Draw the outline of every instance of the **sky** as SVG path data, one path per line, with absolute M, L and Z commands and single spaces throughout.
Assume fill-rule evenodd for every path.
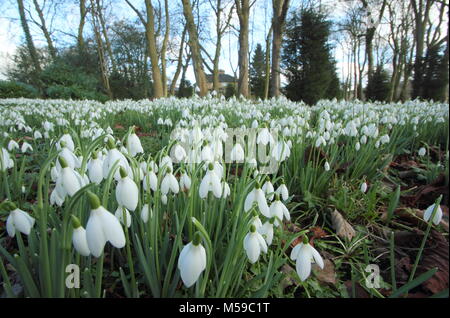
M 23 34 L 18 16 L 15 0 L 0 0 L 0 79 L 5 79 L 5 72 L 11 63 L 11 58 L 14 54 L 17 47 L 23 40 Z M 66 18 L 48 19 L 54 32 L 52 36 L 58 44 L 74 43 L 74 38 L 68 34 L 75 34 L 78 26 L 78 8 L 74 1 L 59 1 L 63 4 L 58 7 L 58 14 L 64 13 Z M 259 42 L 265 47 L 265 35 L 269 26 L 272 12 L 271 0 L 257 0 L 251 12 L 249 44 L 251 52 Z M 238 45 L 237 32 L 233 31 L 223 37 L 220 67 L 228 74 L 233 75 L 233 70 L 237 72 L 238 55 Z M 358 0 L 323 0 L 318 2 L 329 9 L 331 20 L 336 21 L 342 18 L 346 6 Z M 338 74 L 342 81 L 347 74 L 348 65 L 345 58 L 346 51 L 342 46 L 335 44 L 335 56 Z M 126 4 L 124 0 L 114 0 L 114 11 L 110 13 L 119 18 L 135 19 L 136 15 Z M 210 32 L 214 39 L 215 27 L 215 17 L 209 17 L 203 13 L 202 20 L 204 24 L 203 32 Z M 33 39 L 37 46 L 44 46 L 45 42 L 39 29 L 33 23 L 29 23 L 32 31 Z M 187 77 L 191 82 L 195 82 L 193 67 L 188 67 Z M 239 23 L 236 13 L 232 18 L 231 23 L 235 30 L 239 30 Z M 291 0 L 291 9 L 298 8 L 302 0 Z M 214 52 L 214 46 L 211 42 L 204 47 L 210 52 Z M 132 0 L 136 7 L 143 8 L 143 1 Z M 175 70 L 175 65 L 169 66 L 168 71 L 169 79 Z M 175 1 L 170 1 L 171 11 L 178 5 Z M 52 16 L 55 12 L 46 12 L 48 16 Z M 176 24 L 177 20 L 171 23 Z

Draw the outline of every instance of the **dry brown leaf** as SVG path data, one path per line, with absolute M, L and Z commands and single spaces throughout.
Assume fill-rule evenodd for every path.
M 348 238 L 350 241 L 355 235 L 355 231 L 353 227 L 349 224 L 339 212 L 335 209 L 331 214 L 332 221 L 332 225 L 335 230 L 337 235 L 342 238 Z
M 316 264 L 313 265 L 312 269 L 314 270 L 316 278 L 321 282 L 325 283 L 336 284 L 336 276 L 335 269 L 334 265 L 332 261 L 328 259 L 324 259 L 324 268 L 322 269 Z

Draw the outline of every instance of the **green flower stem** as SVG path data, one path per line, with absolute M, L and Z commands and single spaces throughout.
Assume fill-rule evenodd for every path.
M 433 219 L 437 211 L 441 201 L 442 197 L 442 195 L 436 200 L 435 205 L 432 214 L 428 222 L 428 225 L 424 236 L 420 246 L 419 251 L 418 253 L 409 278 L 408 283 L 412 281 L 413 280 L 420 260 L 425 246 L 426 241 L 429 235 L 432 225 Z

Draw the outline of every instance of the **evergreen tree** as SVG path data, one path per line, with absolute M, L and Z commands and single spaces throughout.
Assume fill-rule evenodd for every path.
M 282 65 L 286 71 L 288 83 L 284 90 L 287 97 L 296 101 L 302 100 L 306 103 L 312 105 L 321 99 L 339 97 L 340 93 L 339 80 L 337 76 L 335 62 L 332 57 L 331 46 L 328 41 L 330 34 L 331 23 L 327 21 L 325 15 L 310 8 L 301 10 L 300 14 L 294 12 L 286 25 L 285 39 L 283 47 L 282 61 Z
M 258 43 L 254 53 L 252 61 L 250 66 L 249 75 L 250 86 L 252 95 L 256 97 L 263 98 L 264 96 L 265 71 L 265 54 L 263 50 L 262 51 L 262 46 Z
M 440 47 L 433 47 L 427 51 L 424 63 L 424 79 L 422 85 L 422 93 L 420 98 L 430 100 L 441 101 L 445 99 L 444 92 L 444 88 L 448 81 L 448 75 L 445 64 L 446 63 L 444 54 L 442 54 Z
M 372 80 L 368 82 L 366 89 L 366 96 L 368 100 L 375 101 L 386 101 L 390 90 L 390 78 L 388 73 L 383 69 L 381 65 L 378 65 L 375 71 L 372 75 Z

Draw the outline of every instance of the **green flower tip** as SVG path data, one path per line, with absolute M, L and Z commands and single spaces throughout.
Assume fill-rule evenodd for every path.
M 107 144 L 107 148 L 109 149 L 113 149 L 116 148 L 114 141 L 112 138 L 108 138 Z
M 195 246 L 196 246 L 200 245 L 201 241 L 201 237 L 200 232 L 197 231 L 194 235 L 193 244 Z
M 303 244 L 309 244 L 309 240 L 307 236 L 305 234 L 303 237 Z
M 127 177 L 128 174 L 127 173 L 125 169 L 121 166 L 120 165 L 119 170 L 121 178 L 123 178 Z
M 97 195 L 94 193 L 90 191 L 87 191 L 87 193 L 90 205 L 92 210 L 94 210 L 100 207 L 101 206 L 100 201 Z
M 255 233 L 256 232 L 256 228 L 254 224 L 253 223 L 250 227 L 250 232 Z
M 67 145 L 65 141 L 60 141 L 60 146 L 63 148 L 67 146 L 65 145 Z
M 59 155 L 58 160 L 62 168 L 64 168 L 68 167 L 67 161 L 62 157 L 60 156 Z
M 13 210 L 17 209 L 17 207 L 14 202 L 8 201 L 6 201 L 2 203 L 1 206 L 3 209 L 9 212 L 13 211 Z
M 72 215 L 71 214 L 72 221 L 72 225 L 74 229 L 76 229 L 80 227 L 81 227 L 81 225 L 80 221 L 76 216 Z
M 210 170 L 214 170 L 214 165 L 211 163 L 209 163 L 208 168 Z

